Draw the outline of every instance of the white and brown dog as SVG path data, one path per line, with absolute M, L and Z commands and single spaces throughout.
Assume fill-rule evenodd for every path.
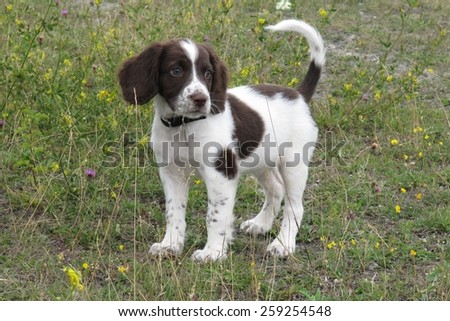
M 193 253 L 192 258 L 201 261 L 221 259 L 225 257 L 233 234 L 235 196 L 240 175 L 253 174 L 264 189 L 265 202 L 259 214 L 254 218 L 244 222 L 240 226 L 243 231 L 253 234 L 263 234 L 270 230 L 284 198 L 285 202 L 279 234 L 266 250 L 277 257 L 285 257 L 295 252 L 296 238 L 303 216 L 302 198 L 308 175 L 308 164 L 312 156 L 318 134 L 318 130 L 308 108 L 308 104 L 318 83 L 325 58 L 324 43 L 318 31 L 303 21 L 287 20 L 266 28 L 273 31 L 296 31 L 306 38 L 310 47 L 311 62 L 306 76 L 296 89 L 273 85 L 253 85 L 227 89 L 228 76 L 225 65 L 208 45 L 198 44 L 186 39 L 154 43 L 138 55 L 125 61 L 119 73 L 119 80 L 125 101 L 132 104 L 144 104 L 154 98 L 154 119 L 152 128 L 151 143 L 159 169 L 165 193 L 166 231 L 162 241 L 151 246 L 151 254 L 180 254 L 184 247 L 186 224 L 185 219 L 189 178 L 194 171 L 203 178 L 208 192 L 207 231 L 207 241 L 204 248 Z

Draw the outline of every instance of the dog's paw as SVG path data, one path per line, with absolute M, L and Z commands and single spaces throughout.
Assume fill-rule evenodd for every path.
M 278 239 L 275 239 L 267 248 L 267 252 L 274 256 L 274 257 L 283 258 L 287 257 L 295 252 L 295 244 L 293 245 L 288 245 L 290 244 L 285 245 L 281 243 Z
M 244 233 L 255 235 L 259 235 L 267 233 L 271 228 L 271 223 L 266 222 L 262 222 L 256 218 L 245 221 L 240 226 L 241 231 L 246 232 Z
M 208 262 L 215 261 L 224 260 L 227 256 L 225 252 L 221 250 L 204 249 L 202 250 L 196 250 L 192 255 L 192 259 L 199 262 Z
M 175 256 L 180 255 L 183 249 L 182 245 L 178 244 L 170 244 L 158 243 L 154 243 L 150 248 L 149 253 L 153 255 L 166 256 Z

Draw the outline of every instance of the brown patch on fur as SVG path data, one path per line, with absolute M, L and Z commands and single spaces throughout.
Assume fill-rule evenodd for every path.
M 220 172 L 222 174 L 229 179 L 233 179 L 237 174 L 237 170 L 236 157 L 230 148 L 223 150 L 218 153 L 218 156 L 215 162 L 215 166 L 216 170 Z
M 315 89 L 320 78 L 321 74 L 321 68 L 315 65 L 314 61 L 313 60 L 310 64 L 308 71 L 305 77 L 298 87 L 297 86 L 297 90 L 304 98 L 305 102 L 309 103 L 315 91 Z
M 201 48 L 207 51 L 209 55 L 209 59 L 214 71 L 213 76 L 212 85 L 210 91 L 211 104 L 212 104 L 211 110 L 212 114 L 216 114 L 221 113 L 225 110 L 225 102 L 227 98 L 228 73 L 227 69 L 225 65 L 218 57 L 212 47 L 206 44 L 196 44 L 199 48 L 199 52 L 201 52 L 200 48 Z
M 118 74 L 120 86 L 121 86 L 124 100 L 131 104 L 136 104 L 141 105 L 146 103 L 152 99 L 158 92 L 159 63 L 159 59 L 165 45 L 161 43 L 156 43 L 146 48 L 141 54 L 128 59 L 124 62 Z
M 228 93 L 228 97 L 235 126 L 234 136 L 237 140 L 239 151 L 239 157 L 244 158 L 249 156 L 253 150 L 257 148 L 261 141 L 265 132 L 264 123 L 260 115 L 249 107 L 243 102 L 236 97 Z
M 296 90 L 292 88 L 275 85 L 265 84 L 261 84 L 257 85 L 254 85 L 250 87 L 255 90 L 259 93 L 268 97 L 272 97 L 276 95 L 277 94 L 281 94 L 283 98 L 284 98 L 288 100 L 294 100 L 298 98 L 299 94 Z

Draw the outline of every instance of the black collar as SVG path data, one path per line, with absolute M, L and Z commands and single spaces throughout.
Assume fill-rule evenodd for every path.
M 196 121 L 201 120 L 206 118 L 206 116 L 202 116 L 198 118 L 190 118 L 182 116 L 176 116 L 178 117 L 173 117 L 168 119 L 160 118 L 163 124 L 167 127 L 178 127 L 184 124 L 185 124 Z

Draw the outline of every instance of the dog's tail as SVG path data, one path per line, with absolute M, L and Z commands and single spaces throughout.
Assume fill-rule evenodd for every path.
M 273 31 L 293 31 L 299 33 L 305 37 L 310 48 L 311 62 L 306 76 L 296 89 L 304 98 L 306 102 L 310 101 L 313 95 L 321 74 L 322 68 L 325 62 L 325 52 L 326 52 L 323 40 L 319 32 L 315 28 L 301 20 L 284 20 L 275 25 L 266 27 L 266 29 Z

